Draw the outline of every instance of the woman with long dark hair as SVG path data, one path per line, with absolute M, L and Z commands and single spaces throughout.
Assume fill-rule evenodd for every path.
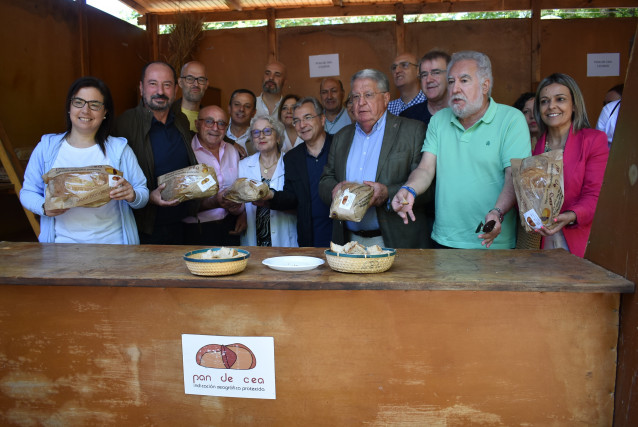
M 44 135 L 33 151 L 25 172 L 24 184 L 19 196 L 23 206 L 41 217 L 40 223 L 41 229 L 39 240 L 43 242 L 68 243 L 92 243 L 139 244 L 139 237 L 131 209 L 145 207 L 149 196 L 146 181 L 132 150 L 125 139 L 109 136 L 114 117 L 114 106 L 110 91 L 104 82 L 94 77 L 82 77 L 74 82 L 69 89 L 65 103 L 67 128 L 65 133 Z M 123 178 L 110 192 L 111 202 L 96 208 L 79 207 L 51 210 L 45 209 L 45 185 L 42 175 L 54 168 L 97 166 L 108 165 L 123 172 Z

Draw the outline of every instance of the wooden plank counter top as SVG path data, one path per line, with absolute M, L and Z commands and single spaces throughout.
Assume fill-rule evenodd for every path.
M 267 257 L 291 255 L 313 256 L 325 259 L 323 249 L 311 248 L 271 248 L 249 247 L 250 256 L 246 270 L 236 275 L 216 277 L 203 277 L 191 275 L 182 258 L 185 253 L 198 248 L 183 246 L 154 246 L 49 244 L 0 242 L 0 284 L 83 286 L 156 287 L 300 290 L 451 290 L 474 291 L 625 293 L 635 292 L 633 283 L 592 263 L 561 250 L 545 251 L 501 250 L 398 250 L 394 264 L 388 272 L 376 274 L 346 274 L 333 271 L 326 263 L 315 270 L 300 272 L 283 272 L 272 270 L 261 263 Z
M 1 242 L 0 251 L 0 425 L 123 425 L 342 426 L 580 425 L 611 426 L 613 417 L 620 293 L 634 291 L 634 284 L 592 263 L 563 251 L 483 250 L 400 250 L 391 270 L 378 274 L 343 274 L 325 265 L 310 271 L 293 273 L 272 270 L 261 263 L 267 257 L 304 254 L 324 258 L 323 250 L 311 248 L 247 248 L 251 253 L 245 272 L 225 277 L 196 277 L 187 270 L 182 256 L 194 247 L 49 244 Z M 183 334 L 216 337 L 209 344 L 243 343 L 242 337 L 271 337 L 274 343 L 276 399 L 252 399 L 186 394 L 184 370 L 185 351 L 182 345 Z M 226 373 L 244 382 L 254 371 L 203 368 L 207 386 L 223 386 Z

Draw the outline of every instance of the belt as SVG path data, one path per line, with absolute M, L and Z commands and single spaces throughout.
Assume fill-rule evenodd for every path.
M 352 233 L 358 236 L 365 238 L 372 238 L 382 236 L 381 230 L 379 229 L 375 229 L 377 230 L 357 230 L 359 231 L 348 230 Z

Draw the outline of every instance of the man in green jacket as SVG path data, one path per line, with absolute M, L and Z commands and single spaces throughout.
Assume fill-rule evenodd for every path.
M 141 168 L 145 175 L 150 192 L 149 202 L 146 207 L 135 212 L 135 216 L 141 244 L 183 244 L 183 226 L 182 219 L 190 215 L 196 207 L 189 203 L 179 204 L 177 200 L 162 200 L 161 193 L 165 185 L 157 187 L 157 178 L 164 174 L 196 164 L 197 161 L 190 145 L 191 136 L 188 119 L 182 112 L 174 113 L 170 108 L 175 98 L 177 77 L 174 68 L 163 62 L 153 62 L 146 65 L 142 72 L 140 84 L 141 101 L 138 106 L 125 112 L 116 119 L 114 135 L 125 137 L 136 155 Z

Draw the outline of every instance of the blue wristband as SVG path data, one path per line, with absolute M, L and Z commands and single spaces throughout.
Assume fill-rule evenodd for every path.
M 407 186 L 402 186 L 401 189 L 406 189 L 416 200 L 417 195 L 415 190 L 411 187 Z

